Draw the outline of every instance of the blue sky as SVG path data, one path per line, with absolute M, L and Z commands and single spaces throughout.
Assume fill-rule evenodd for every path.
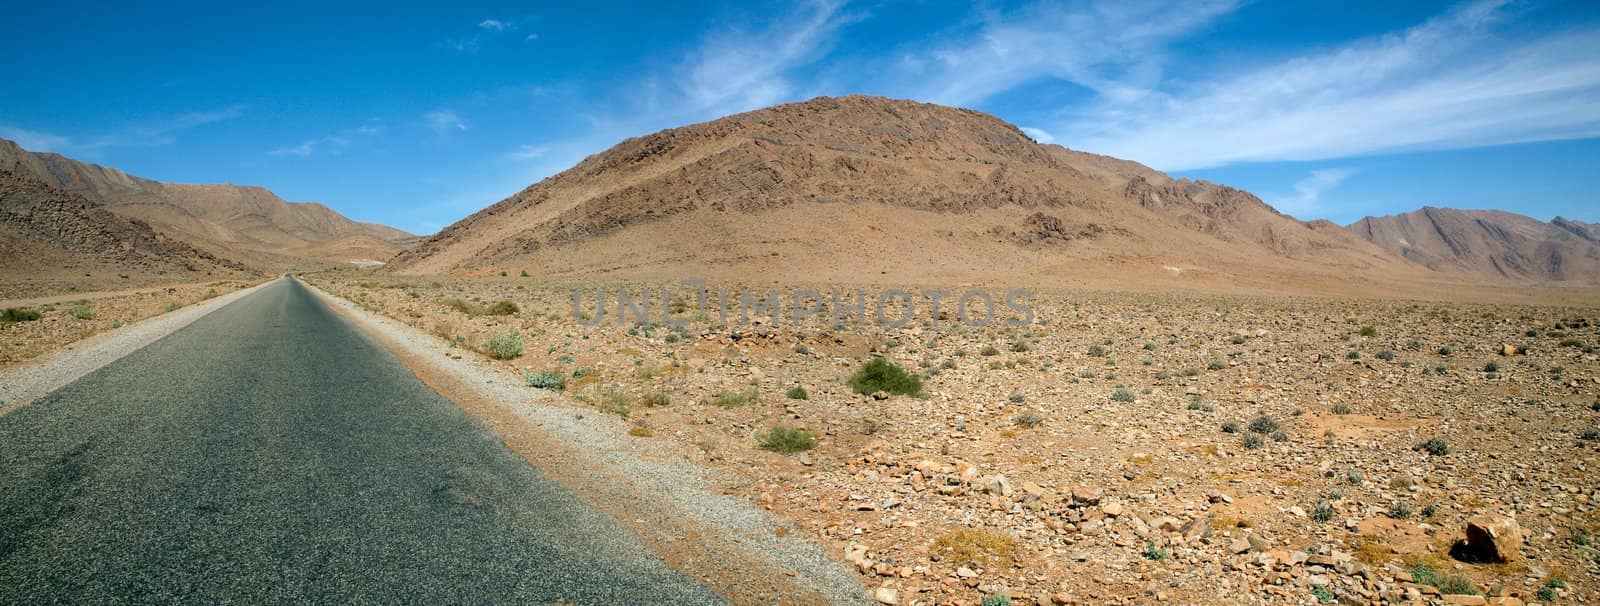
M 978 108 L 1024 127 L 1042 141 L 1140 161 L 1162 170 L 1246 188 L 1290 215 L 1348 223 L 1364 215 L 1402 212 L 1426 205 L 1505 209 L 1536 216 L 1600 221 L 1600 2 L 1285 2 L 1109 0 L 1011 3 L 875 2 L 558 4 L 457 2 L 428 8 L 379 3 L 156 4 L 14 3 L 0 11 L 0 137 L 163 181 L 259 184 L 291 200 L 319 200 L 353 217 L 429 233 L 630 136 L 812 96 L 868 93 Z

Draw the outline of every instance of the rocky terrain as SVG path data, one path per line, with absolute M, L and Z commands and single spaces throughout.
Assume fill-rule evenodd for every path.
M 337 263 L 385 261 L 416 239 L 413 235 L 386 226 L 353 221 L 318 203 L 288 203 L 265 188 L 248 186 L 169 184 L 131 176 L 117 169 L 77 161 L 56 154 L 28 152 L 12 142 L 0 139 L 0 168 L 30 176 L 50 186 L 78 194 L 123 217 L 143 221 L 166 237 L 187 243 L 214 256 L 270 271 L 303 264 L 308 260 Z
M 1600 227 L 1559 217 L 1548 223 L 1525 216 L 1501 211 L 1471 210 L 1426 207 L 1413 212 L 1383 217 L 1367 217 L 1349 226 L 1350 230 L 1413 261 L 1435 270 L 1450 271 L 1529 282 L 1561 282 L 1590 285 L 1600 282 Z
M 420 277 L 335 271 L 307 276 L 309 282 L 436 336 L 439 355 L 497 358 L 506 376 L 561 395 L 574 414 L 606 416 L 665 457 L 685 457 L 724 474 L 723 489 L 795 522 L 858 570 L 862 581 L 884 604 L 1319 603 L 1378 604 L 1595 603 L 1600 481 L 1600 305 L 1592 298 L 1534 305 L 1357 299 L 1040 291 L 1030 299 L 1037 321 L 1027 326 L 967 326 L 946 306 L 936 327 L 922 302 L 906 327 L 828 322 L 831 309 L 800 323 L 755 313 L 750 324 L 722 326 L 677 284 L 553 282 L 527 277 Z M 687 324 L 594 322 L 594 291 L 602 286 L 652 294 L 669 288 L 671 303 L 651 308 Z M 900 396 L 896 381 L 851 382 L 877 356 L 907 371 L 921 383 Z M 764 283 L 712 283 L 716 291 L 762 293 L 789 287 Z M 574 316 L 570 287 L 584 288 L 583 315 Z
M 1431 273 L 1329 222 L 1303 223 L 1278 213 L 1247 192 L 1208 182 L 1174 179 L 1139 164 L 1035 143 L 1013 125 L 977 111 L 873 97 L 850 96 L 783 105 L 631 139 L 440 231 L 395 259 L 394 270 L 407 275 L 535 271 L 544 276 L 673 279 L 690 276 L 739 280 L 753 277 L 840 282 L 913 282 L 1018 281 L 1062 285 L 1147 280 L 1160 290 L 1176 283 L 1335 291 L 1426 281 Z
M 5 276 L 0 296 L 15 296 L 29 289 L 69 283 L 113 283 L 122 288 L 137 284 L 207 280 L 245 275 L 248 271 L 241 264 L 220 258 L 153 230 L 148 224 L 107 211 L 103 206 L 80 195 L 53 187 L 29 176 L 0 167 L 0 249 L 0 276 Z

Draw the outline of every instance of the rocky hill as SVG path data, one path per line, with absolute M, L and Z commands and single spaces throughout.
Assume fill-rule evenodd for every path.
M 163 281 L 179 281 L 244 275 L 247 269 L 238 263 L 218 258 L 156 231 L 144 222 L 119 215 L 80 194 L 56 188 L 32 176 L 0 167 L 0 266 L 0 274 L 7 280 L 50 279 L 116 274 L 127 280 L 146 281 L 154 277 Z
M 1593 285 L 1600 282 L 1600 226 L 1559 218 L 1547 223 L 1527 216 L 1493 210 L 1465 210 L 1425 207 L 1417 211 L 1396 215 L 1365 218 L 1349 226 L 1350 230 L 1415 262 L 1436 270 L 1532 282 L 1568 282 Z
M 777 106 L 627 140 L 437 233 L 395 259 L 390 268 L 405 273 L 480 273 L 525 270 L 547 276 L 778 279 L 845 281 L 1093 283 L 1146 284 L 1153 288 L 1194 281 L 1280 290 L 1323 290 L 1383 279 L 1424 279 L 1425 271 L 1329 222 L 1304 223 L 1278 213 L 1247 192 L 1208 182 L 1176 179 L 1135 163 L 1036 143 L 1015 126 L 977 111 L 882 98 L 851 96 Z
M 318 203 L 288 203 L 267 189 L 250 186 L 169 184 L 132 176 L 114 168 L 76 161 L 56 154 L 28 152 L 12 142 L 0 139 L 0 167 L 33 176 L 48 185 L 83 195 L 119 215 L 143 221 L 165 236 L 182 240 L 219 257 L 234 259 L 265 268 L 282 267 L 304 259 L 332 262 L 386 260 L 416 239 L 411 234 L 384 226 L 353 221 Z

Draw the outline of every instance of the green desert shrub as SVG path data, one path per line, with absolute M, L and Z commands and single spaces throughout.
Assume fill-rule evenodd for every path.
M 597 407 L 601 411 L 607 413 L 616 414 L 624 418 L 630 417 L 631 411 L 630 403 L 626 393 L 619 389 L 612 388 L 604 393 Z
M 1449 448 L 1448 444 L 1444 439 L 1437 437 L 1432 437 L 1417 445 L 1415 449 L 1423 451 L 1435 456 L 1444 456 L 1449 454 Z
M 919 393 L 922 388 L 921 379 L 881 357 L 876 357 L 862 366 L 849 378 L 848 383 L 857 394 L 871 394 L 879 391 L 893 394 L 905 395 Z
M 1043 416 L 1035 412 L 1030 411 L 1021 414 L 1016 417 L 1014 421 L 1017 426 L 1025 428 L 1034 428 L 1042 425 L 1045 420 Z
M 784 453 L 792 453 L 810 450 L 816 447 L 817 443 L 816 437 L 809 429 L 792 427 L 783 425 L 775 425 L 767 431 L 757 436 L 757 440 L 761 447 L 768 450 Z
M 563 390 L 566 385 L 566 378 L 564 372 L 553 370 L 542 370 L 535 373 L 528 373 L 524 376 L 529 387 L 544 389 Z
M 1480 593 L 1476 584 L 1469 578 L 1458 573 L 1437 571 L 1425 563 L 1418 563 L 1409 571 L 1413 579 L 1418 583 L 1433 586 L 1442 594 L 1453 595 L 1479 595 Z
M 1135 394 L 1132 391 L 1125 388 L 1116 388 L 1110 397 L 1111 401 L 1124 403 L 1133 402 L 1136 398 Z
M 522 355 L 525 347 L 521 338 L 516 332 L 506 332 L 491 337 L 483 346 L 485 351 L 494 359 L 503 360 L 511 359 Z
M 1335 512 L 1331 504 L 1325 502 L 1318 502 L 1314 507 L 1311 513 L 1311 518 L 1316 521 L 1321 522 L 1326 522 L 1334 518 Z
M 790 399 L 803 400 L 809 400 L 809 393 L 802 386 L 794 386 L 786 392 L 786 396 Z
M 68 314 L 77 319 L 84 320 L 92 319 L 94 315 L 90 306 L 85 303 L 80 303 L 68 308 Z
M 1251 420 L 1248 426 L 1249 430 L 1253 433 L 1260 434 L 1269 434 L 1278 431 L 1281 426 L 1279 422 L 1271 416 L 1265 415 L 1259 415 Z
M 741 391 L 723 391 L 713 396 L 711 403 L 721 408 L 728 409 L 736 408 L 748 404 L 756 399 L 756 391 L 754 387 Z
M 40 319 L 40 312 L 31 309 L 23 308 L 7 308 L 0 312 L 0 323 L 8 323 L 34 321 Z

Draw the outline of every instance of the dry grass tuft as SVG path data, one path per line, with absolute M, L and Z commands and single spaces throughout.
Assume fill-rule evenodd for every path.
M 986 565 L 993 562 L 1011 560 L 1020 549 L 1019 541 L 1011 536 L 1001 532 L 982 528 L 970 529 L 963 528 L 938 536 L 933 540 L 933 551 L 948 561 L 971 565 Z

